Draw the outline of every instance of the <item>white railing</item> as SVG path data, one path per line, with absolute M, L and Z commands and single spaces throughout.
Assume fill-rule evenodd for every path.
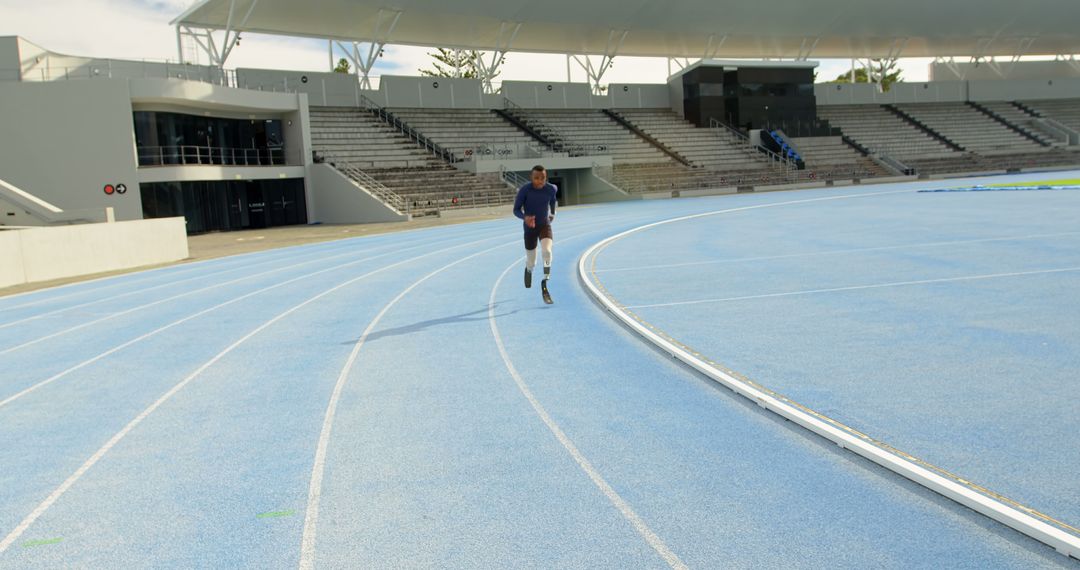
M 1080 144 L 1080 133 L 1057 120 L 1047 117 L 1033 118 L 1032 123 L 1041 127 L 1044 131 L 1054 134 L 1061 141 L 1071 146 Z
M 441 146 L 416 129 L 411 126 L 366 96 L 360 96 L 361 107 L 371 112 L 382 121 L 434 155 L 439 157 L 452 164 L 460 161 L 454 154 Z
M 197 82 L 229 87 L 238 87 L 235 70 L 218 68 L 210 66 L 182 64 L 173 62 L 107 60 L 92 60 L 79 65 L 57 67 L 41 64 L 21 69 L 11 68 L 0 68 L 0 81 L 44 82 L 70 80 L 101 79 L 172 79 Z
M 589 154 L 585 145 L 574 142 L 558 128 L 545 123 L 534 117 L 527 116 L 523 108 L 507 97 L 503 97 L 504 109 L 520 121 L 549 140 L 552 152 L 561 152 L 573 157 L 584 156 Z
M 730 126 L 725 123 L 714 118 L 710 117 L 709 121 L 710 127 L 721 137 L 725 136 L 735 141 L 737 145 L 742 146 L 754 153 L 759 153 L 769 160 L 770 166 L 780 170 L 793 171 L 798 169 L 798 166 L 792 161 L 762 146 L 754 144 L 748 136 Z
M 288 157 L 282 147 L 268 148 L 245 148 L 211 147 L 188 145 L 179 146 L 142 146 L 137 148 L 137 153 L 139 166 L 173 166 L 196 165 L 254 166 L 303 165 L 302 157 L 295 153 Z
M 34 218 L 47 223 L 65 224 L 106 222 L 110 220 L 109 208 L 65 210 L 34 195 L 12 184 L 0 179 L 0 196 L 22 209 Z
M 370 194 L 401 214 L 410 215 L 410 206 L 407 200 L 354 165 L 336 162 L 328 158 L 327 162 L 332 164 Z
M 515 191 L 518 190 L 530 182 L 527 178 L 514 171 L 509 170 L 504 167 L 500 167 L 500 178 L 507 186 Z

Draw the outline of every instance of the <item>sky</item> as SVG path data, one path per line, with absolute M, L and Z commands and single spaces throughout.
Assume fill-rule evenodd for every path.
M 167 23 L 193 4 L 192 0 L 0 0 L 0 36 L 20 36 L 50 51 L 74 56 L 161 61 L 178 59 L 175 30 Z M 260 68 L 314 71 L 327 71 L 329 66 L 327 43 L 323 41 L 243 33 L 242 40 L 225 64 L 229 68 Z M 565 56 L 514 52 L 507 55 L 499 80 L 526 80 L 565 81 L 567 73 Z M 667 60 L 660 58 L 617 58 L 614 65 L 606 74 L 603 82 L 664 83 L 668 75 Z M 417 75 L 420 68 L 430 67 L 432 49 L 390 45 L 386 49 L 371 75 Z M 906 81 L 927 81 L 929 59 L 910 58 L 899 62 Z M 850 61 L 820 60 L 819 81 L 831 79 L 850 70 Z M 585 72 L 575 65 L 571 72 L 572 81 L 585 82 Z

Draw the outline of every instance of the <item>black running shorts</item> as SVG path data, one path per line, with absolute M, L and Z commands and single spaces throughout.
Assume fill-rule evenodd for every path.
M 524 240 L 526 250 L 536 250 L 539 240 L 548 239 L 553 239 L 552 227 L 549 223 L 542 226 L 538 225 L 534 228 L 525 227 L 524 232 Z

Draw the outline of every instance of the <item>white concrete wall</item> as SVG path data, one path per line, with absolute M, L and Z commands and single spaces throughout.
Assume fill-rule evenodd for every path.
M 920 83 L 897 83 L 887 92 L 878 92 L 876 85 L 861 83 L 857 84 L 825 83 L 814 85 L 818 105 L 856 104 L 880 104 L 934 102 L 995 101 L 1080 98 L 1080 79 L 1061 78 L 1049 80 L 944 81 Z
M 162 219 L 15 230 L 0 232 L 0 286 L 38 282 L 174 262 L 187 258 L 189 254 L 184 218 L 163 218 Z
M 607 108 L 641 108 L 664 109 L 672 106 L 668 85 L 664 84 L 621 84 L 611 83 L 608 92 L 611 99 L 611 105 Z
M 1006 81 L 969 81 L 969 93 L 972 101 L 1004 101 L 1050 99 L 1080 98 L 1080 79 L 1072 78 L 1055 79 L 1012 80 Z
M 0 226 L 37 226 L 42 225 L 42 221 L 39 217 L 32 215 L 25 209 L 21 206 L 0 196 Z
M 821 83 L 815 85 L 815 95 L 818 105 L 855 104 L 894 104 L 928 102 L 962 102 L 967 100 L 968 95 L 967 82 L 951 81 L 949 82 L 895 83 L 888 92 L 879 92 L 876 85 L 861 83 L 854 84 L 836 83 Z
M 47 83 L 0 82 L 0 171 L 4 180 L 65 210 L 76 210 L 114 208 L 118 220 L 142 219 L 142 209 L 137 177 L 132 109 L 127 80 L 63 81 Z M 127 194 L 107 196 L 103 191 L 105 184 L 120 184 L 128 186 Z
M 0 37 L 0 81 L 16 81 L 20 79 L 21 75 L 20 71 L 19 44 L 18 38 L 14 36 L 8 36 L 4 37 Z
M 525 108 L 548 109 L 573 109 L 592 108 L 592 97 L 587 84 L 581 83 L 506 81 L 502 84 L 503 94 L 518 105 Z
M 309 221 L 332 224 L 349 224 L 408 221 L 407 216 L 399 215 L 380 201 L 358 188 L 355 183 L 328 164 L 314 164 L 311 168 L 311 181 L 317 190 L 309 193 L 313 196 L 312 206 L 309 210 Z
M 116 59 L 106 59 L 65 55 L 52 52 L 22 38 L 16 38 L 18 49 L 22 81 L 57 81 L 77 79 L 92 79 L 167 78 L 206 82 L 224 83 L 224 75 L 220 69 L 212 66 Z M 0 78 L 4 74 L 0 70 Z
M 1076 78 L 1080 78 L 1080 69 L 1065 61 L 1023 61 L 1012 64 L 1007 61 L 998 62 L 997 67 L 1003 74 L 998 73 L 994 67 L 985 62 L 974 64 L 966 62 L 954 64 L 960 75 L 948 65 L 940 63 L 930 63 L 929 68 L 929 77 L 931 81 L 965 80 L 972 81 L 1027 80 L 1042 80 Z
M 269 92 L 295 92 L 308 94 L 311 106 L 359 106 L 360 96 L 367 93 L 360 89 L 359 80 L 356 75 L 327 72 L 292 71 L 243 68 L 236 71 L 238 87 Z
M 293 112 L 300 108 L 300 95 L 296 93 L 284 93 L 262 92 L 253 90 L 229 88 L 216 85 L 191 81 L 152 79 L 133 79 L 122 84 L 130 84 L 129 98 L 131 102 L 143 106 L 157 104 L 170 106 L 175 109 L 184 109 L 201 113 L 205 111 L 241 113 L 243 117 L 250 113 L 261 115 L 279 116 L 284 113 Z

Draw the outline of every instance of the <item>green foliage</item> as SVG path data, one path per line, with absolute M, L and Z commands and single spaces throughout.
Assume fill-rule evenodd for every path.
M 894 83 L 902 81 L 902 70 L 896 69 L 896 61 L 891 62 L 881 59 L 875 59 L 871 61 L 871 72 L 876 83 L 878 77 L 884 77 L 881 82 L 883 91 L 888 91 Z M 855 70 L 855 83 L 867 83 L 871 82 L 865 67 L 860 67 Z M 851 83 L 851 76 L 850 72 L 845 72 L 836 78 L 835 83 Z
M 433 69 L 420 69 L 419 71 L 423 76 L 438 77 L 480 78 L 482 74 L 482 53 L 476 50 L 454 50 L 442 48 L 438 48 L 436 53 L 428 53 L 433 59 Z M 500 66 L 505 60 L 505 55 L 499 61 Z M 501 74 L 497 72 L 495 76 Z
M 337 64 L 333 71 L 336 73 L 348 74 L 351 73 L 351 67 L 349 62 L 345 58 L 341 58 Z

